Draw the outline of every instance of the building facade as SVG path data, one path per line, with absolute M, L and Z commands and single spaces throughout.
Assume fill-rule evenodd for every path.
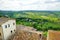
M 7 40 L 9 36 L 13 35 L 15 33 L 16 29 L 16 21 L 14 19 L 6 18 L 0 18 L 0 39 L 3 40 Z

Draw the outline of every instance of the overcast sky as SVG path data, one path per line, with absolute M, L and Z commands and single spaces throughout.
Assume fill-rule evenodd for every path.
M 60 10 L 60 0 L 0 0 L 0 10 Z

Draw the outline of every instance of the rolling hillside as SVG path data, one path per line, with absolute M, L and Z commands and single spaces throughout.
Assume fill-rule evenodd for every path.
M 33 18 L 40 18 L 42 16 L 47 16 L 60 18 L 60 12 L 58 11 L 0 11 L 0 15 L 11 17 L 16 18 L 24 17 Z
M 17 26 L 19 24 L 29 26 L 31 26 L 37 29 L 38 30 L 46 31 L 49 30 L 60 30 L 60 11 L 0 11 L 0 16 L 8 17 L 13 18 L 17 19 L 16 20 Z

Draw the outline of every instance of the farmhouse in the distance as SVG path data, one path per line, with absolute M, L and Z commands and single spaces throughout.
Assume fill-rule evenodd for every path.
M 14 19 L 6 18 L 1 17 L 0 20 L 0 40 L 7 40 L 8 37 L 15 33 L 16 29 L 16 21 Z

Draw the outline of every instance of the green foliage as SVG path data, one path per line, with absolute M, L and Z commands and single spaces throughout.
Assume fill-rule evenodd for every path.
M 0 11 L 0 15 L 3 16 L 7 16 L 11 18 L 15 18 L 16 20 L 17 25 L 20 24 L 28 26 L 31 26 L 35 28 L 40 31 L 55 30 L 60 30 L 60 12 L 58 11 Z
M 32 21 L 31 22 L 29 21 L 23 20 L 19 19 L 21 20 L 16 20 L 17 22 L 17 24 L 23 24 L 21 25 L 31 26 L 37 29 L 38 30 L 42 31 L 55 30 L 60 30 L 60 24 L 59 26 L 60 23 L 55 22 L 48 20 L 44 19 L 46 20 L 42 19 L 41 18 L 39 22 L 38 20 L 40 19 L 37 20 L 35 19 L 31 19 L 35 21 Z
M 46 38 L 47 36 L 47 32 L 46 30 L 43 34 Z

